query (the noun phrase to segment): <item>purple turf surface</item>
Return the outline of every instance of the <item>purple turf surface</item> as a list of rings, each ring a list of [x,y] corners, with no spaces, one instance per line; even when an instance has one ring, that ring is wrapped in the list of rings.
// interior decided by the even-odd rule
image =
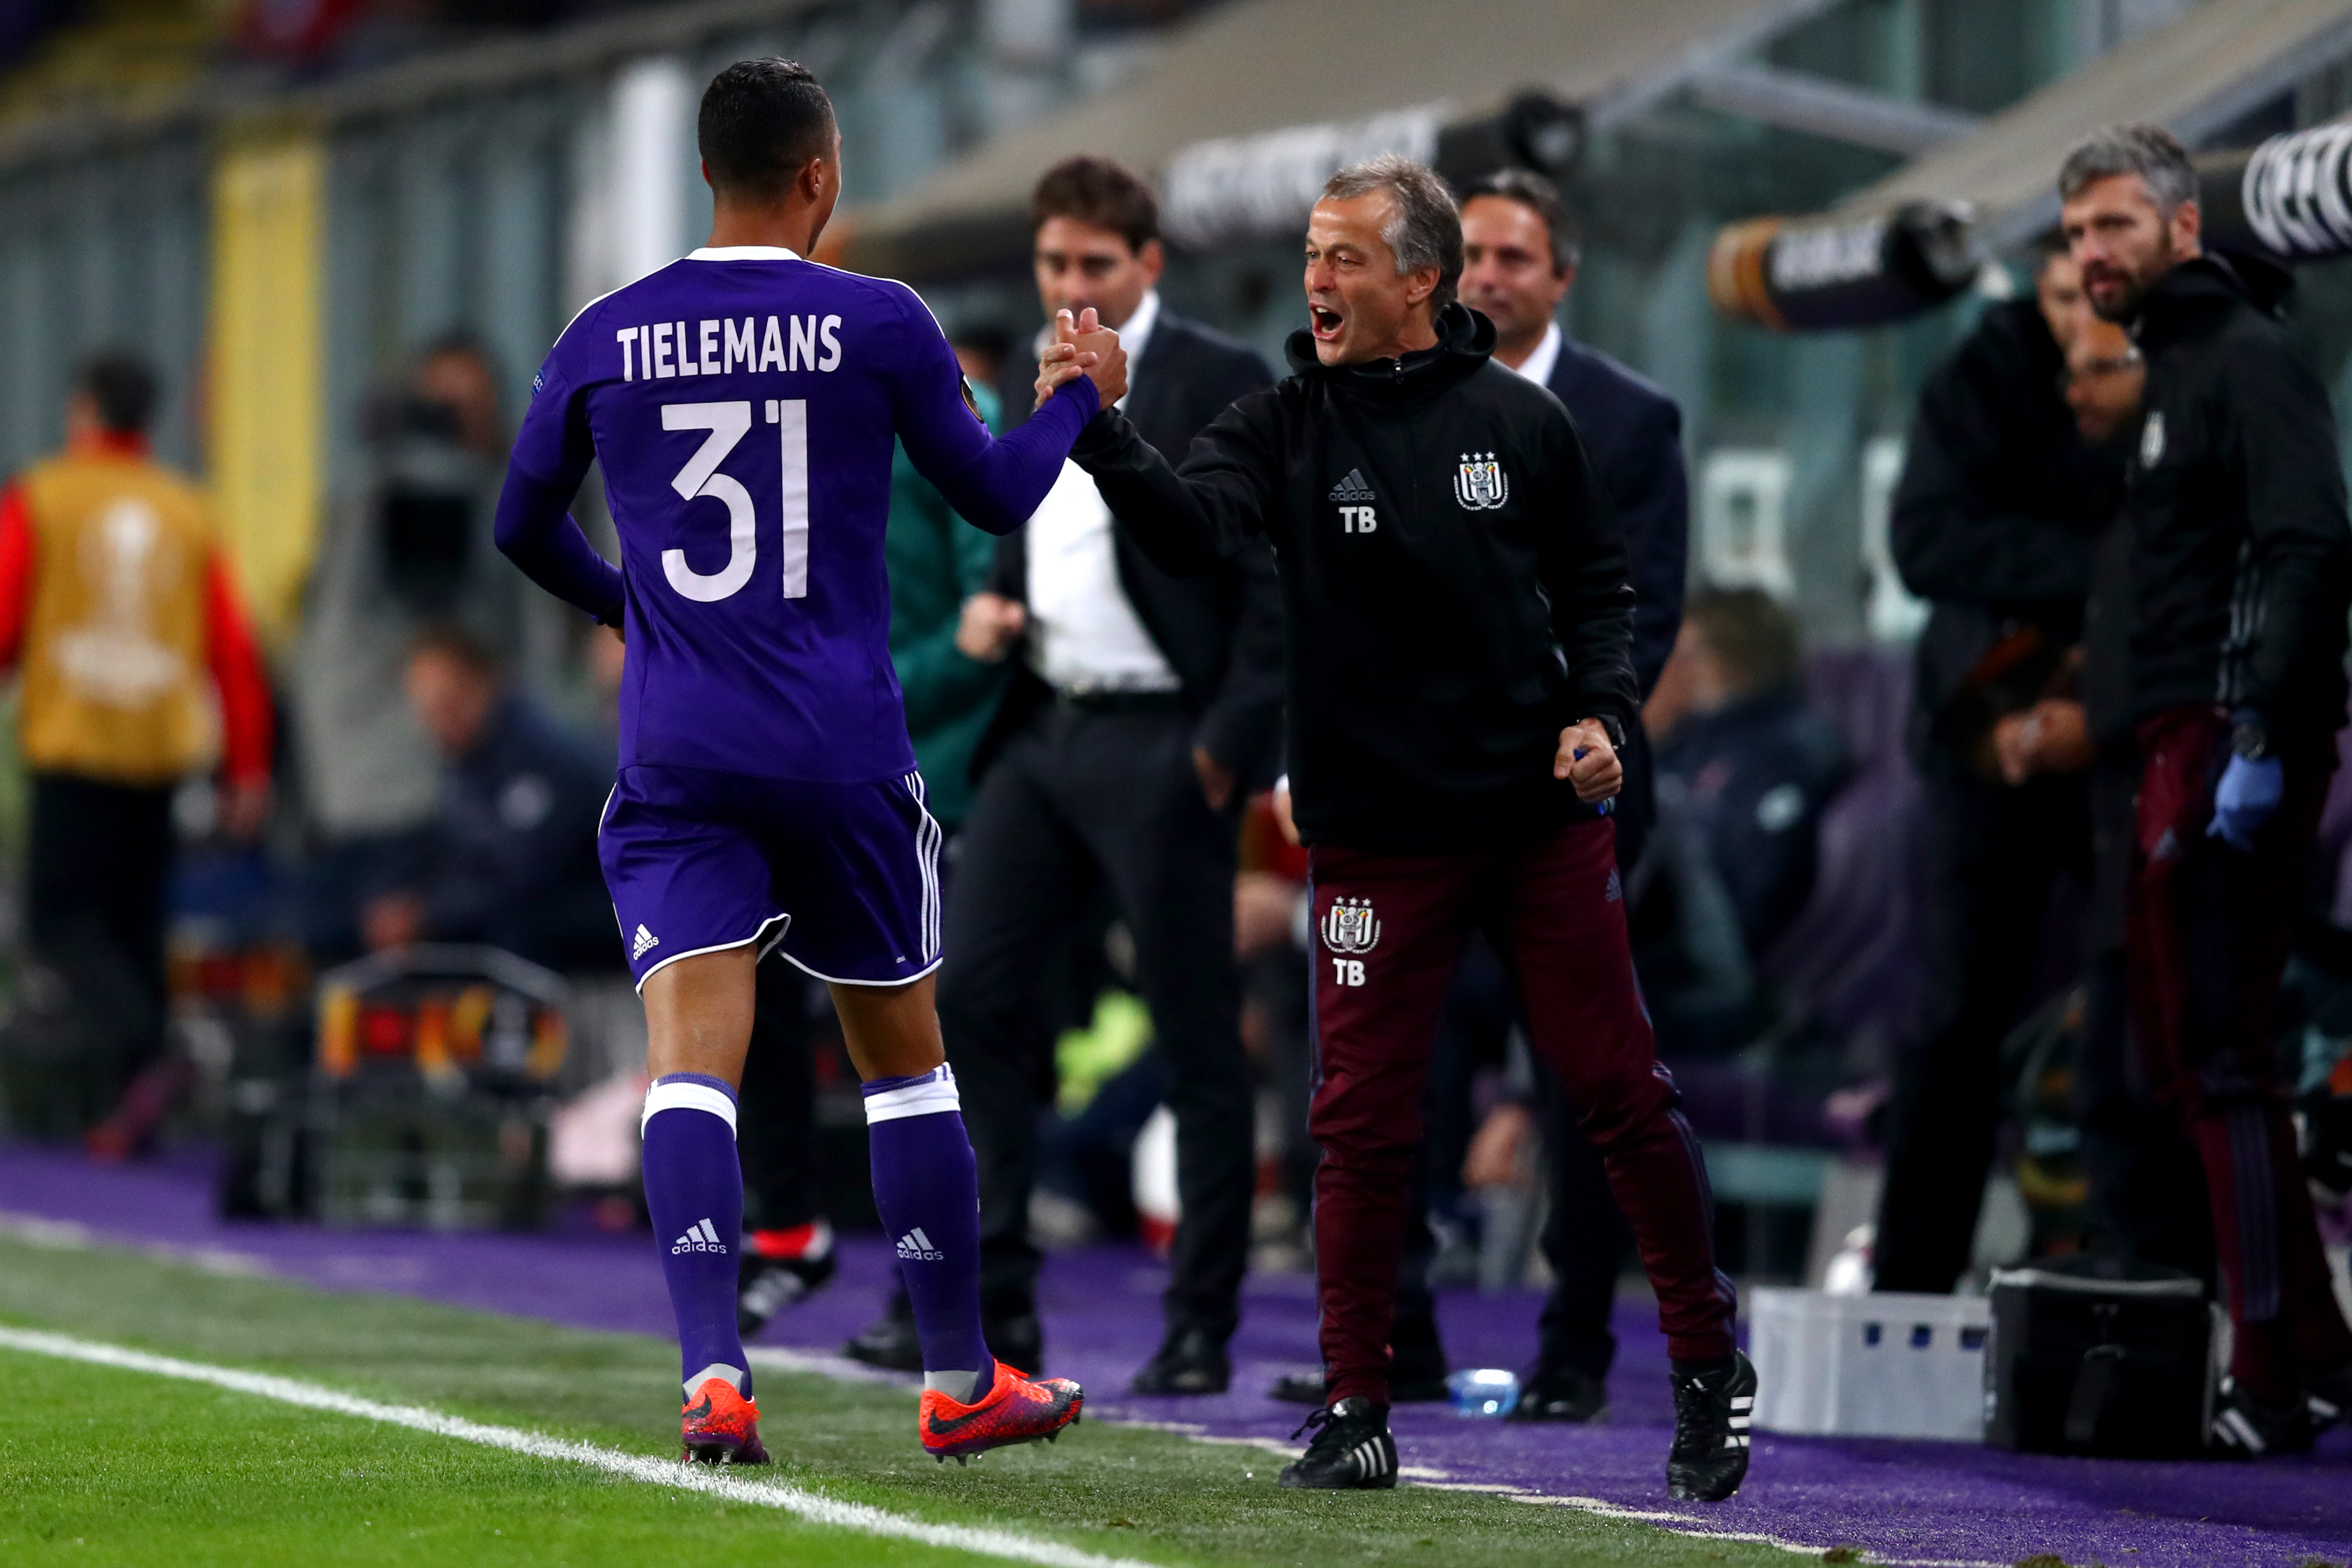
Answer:
[[[1749,1482],[1734,1501],[1710,1508],[1665,1502],[1661,1474],[1669,1414],[1663,1343],[1646,1302],[1621,1304],[1622,1360],[1612,1382],[1615,1418],[1603,1427],[1573,1428],[1463,1421],[1441,1407],[1402,1406],[1395,1420],[1403,1461],[1456,1483],[1482,1483],[1669,1514],[1691,1529],[1763,1535],[1815,1548],[1855,1544],[1880,1560],[2006,1564],[2046,1552],[2071,1563],[2161,1568],[2344,1563],[2352,1553],[2352,1433],[2332,1432],[2316,1457],[2248,1466],[2080,1460],[2007,1455],[1960,1444],[1759,1437]],[[90,1235],[337,1289],[379,1290],[585,1327],[668,1335],[668,1306],[651,1240],[644,1235],[461,1236],[222,1224],[211,1216],[208,1172],[194,1162],[98,1168],[68,1153],[0,1147],[0,1217],[84,1226]],[[1296,1276],[1257,1277],[1248,1286],[1233,1395],[1207,1399],[1138,1399],[1123,1394],[1125,1380],[1156,1345],[1163,1270],[1139,1250],[1102,1248],[1055,1255],[1045,1269],[1044,1303],[1051,1372],[1081,1379],[1093,1392],[1089,1414],[1175,1425],[1213,1437],[1285,1439],[1303,1412],[1261,1396],[1275,1374],[1315,1363],[1311,1282]],[[763,1343],[829,1353],[879,1308],[890,1261],[879,1238],[846,1238],[835,1282],[768,1329]],[[1442,1298],[1441,1315],[1454,1364],[1519,1367],[1533,1351],[1534,1295],[1456,1292]]]

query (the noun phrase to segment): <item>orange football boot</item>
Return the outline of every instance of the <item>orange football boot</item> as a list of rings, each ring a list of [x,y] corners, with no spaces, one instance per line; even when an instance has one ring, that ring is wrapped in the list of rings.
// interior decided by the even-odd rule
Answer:
[[[993,1383],[985,1396],[971,1404],[961,1403],[936,1390],[923,1391],[919,1412],[919,1432],[924,1450],[942,1462],[953,1456],[962,1465],[970,1457],[1001,1447],[1055,1439],[1064,1428],[1079,1422],[1084,1398],[1082,1388],[1073,1380],[1058,1378],[1032,1381],[1001,1359],[996,1363]]]
[[[765,1464],[770,1460],[757,1431],[758,1411],[754,1401],[745,1397],[725,1378],[706,1378],[698,1389],[696,1400],[682,1409],[683,1462]]]

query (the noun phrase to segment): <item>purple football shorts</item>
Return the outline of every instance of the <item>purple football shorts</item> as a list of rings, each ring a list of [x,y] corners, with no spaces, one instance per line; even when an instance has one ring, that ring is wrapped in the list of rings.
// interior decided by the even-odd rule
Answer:
[[[604,811],[597,844],[635,983],[678,958],[758,943],[762,955],[772,946],[812,976],[835,982],[883,986],[911,982],[938,966],[940,952],[940,827],[927,810],[919,774],[856,784],[802,782],[680,767],[636,766],[623,769]]]

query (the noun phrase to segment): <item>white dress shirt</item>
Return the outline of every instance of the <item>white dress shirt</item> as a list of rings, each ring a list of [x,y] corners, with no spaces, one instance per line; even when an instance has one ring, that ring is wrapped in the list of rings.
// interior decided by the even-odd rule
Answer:
[[[1034,671],[1058,690],[1151,692],[1178,690],[1181,682],[1150,637],[1124,592],[1118,576],[1111,517],[1092,477],[1066,458],[1055,484],[1029,520],[1026,546],[1029,655]],[[1130,386],[1159,313],[1157,290],[1148,292],[1128,321],[1117,329],[1129,358]]]
[[[1546,333],[1523,365],[1517,367],[1505,366],[1538,384],[1547,386],[1557,365],[1563,343],[1563,334],[1558,321],[1548,323]]]

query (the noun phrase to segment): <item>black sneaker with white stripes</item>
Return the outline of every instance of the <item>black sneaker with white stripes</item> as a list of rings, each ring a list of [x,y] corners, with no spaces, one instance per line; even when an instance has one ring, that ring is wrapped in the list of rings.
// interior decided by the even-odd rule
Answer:
[[[1343,1399],[1313,1413],[1292,1436],[1296,1437],[1312,1429],[1316,1433],[1305,1455],[1281,1470],[1278,1483],[1284,1487],[1319,1490],[1390,1489],[1397,1484],[1399,1466],[1395,1443],[1388,1426],[1389,1407],[1359,1396]]]
[[[1675,1500],[1717,1501],[1734,1495],[1744,1479],[1749,1461],[1750,1422],[1758,1384],[1749,1358],[1736,1351],[1730,1367],[1695,1375],[1672,1377],[1676,1415],[1675,1437],[1667,1466],[1669,1496]]]
[[[2282,1454],[2302,1454],[2312,1449],[2324,1425],[2305,1400],[2275,1407],[2258,1402],[2232,1378],[2223,1379],[2212,1428],[2213,1449],[2222,1458],[2253,1459]]]

